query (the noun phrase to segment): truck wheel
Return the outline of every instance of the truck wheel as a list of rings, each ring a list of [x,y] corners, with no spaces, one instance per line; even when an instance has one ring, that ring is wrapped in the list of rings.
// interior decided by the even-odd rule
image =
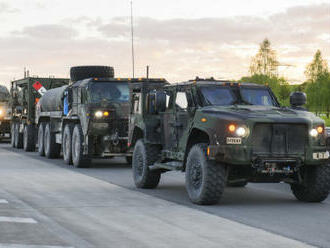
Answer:
[[[89,167],[90,161],[85,155],[84,157],[83,150],[84,150],[83,143],[84,138],[83,136],[83,132],[80,124],[76,124],[73,130],[72,139],[72,160],[74,167],[79,168]]]
[[[23,148],[23,134],[19,132],[20,124],[21,123],[15,123],[15,147],[19,149]]]
[[[60,153],[60,145],[56,143],[56,139],[55,135],[56,134],[51,132],[51,128],[50,123],[48,123],[45,125],[44,134],[44,152],[46,157],[49,158],[55,158],[59,157]]]
[[[125,157],[127,164],[130,164],[131,166],[132,162],[132,157],[130,156],[126,156],[126,159]]]
[[[25,125],[24,129],[23,138],[23,144],[24,150],[28,152],[36,150],[35,149],[35,133],[34,126],[30,125]]]
[[[156,188],[159,183],[161,175],[160,171],[150,171],[148,167],[158,160],[159,156],[159,152],[160,152],[158,147],[153,145],[145,145],[141,138],[136,143],[134,149],[132,160],[133,176],[136,187],[141,188]]]
[[[187,159],[185,176],[186,180],[186,188],[190,198],[193,203],[204,205],[209,205],[218,203],[224,191],[226,183],[226,170],[223,164],[216,164],[215,161],[208,161],[206,154],[207,144],[201,143],[193,146],[189,152]]]
[[[11,147],[13,147],[14,149],[15,145],[15,123],[12,123],[11,128],[11,140],[10,144],[11,142]]]
[[[245,181],[233,182],[227,182],[227,186],[232,187],[245,187],[248,183],[248,181],[244,180]]]
[[[291,184],[291,189],[294,195],[298,200],[308,202],[321,202],[326,199],[330,191],[330,165],[324,165],[322,166],[310,166],[303,168],[302,175],[303,180],[302,184]]]
[[[66,124],[63,133],[62,147],[63,153],[63,157],[65,164],[71,165],[72,163],[72,139],[73,125],[71,124]]]
[[[70,77],[73,82],[84,79],[89,78],[113,78],[114,76],[114,71],[113,67],[105,66],[77,66],[75,67],[71,67],[70,72]]]
[[[44,150],[44,123],[40,123],[38,129],[38,152],[40,156],[44,156],[45,155]]]

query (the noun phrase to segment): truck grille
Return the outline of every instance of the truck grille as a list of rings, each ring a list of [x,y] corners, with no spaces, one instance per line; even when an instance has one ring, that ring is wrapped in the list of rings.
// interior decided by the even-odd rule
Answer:
[[[113,119],[109,121],[109,127],[110,133],[115,132],[115,130],[117,130],[119,134],[120,137],[127,137],[128,135],[128,119]]]
[[[252,137],[253,152],[260,154],[276,154],[280,155],[293,154],[303,154],[305,151],[305,145],[307,141],[307,127],[302,124],[275,124],[261,123],[257,123],[254,127]]]

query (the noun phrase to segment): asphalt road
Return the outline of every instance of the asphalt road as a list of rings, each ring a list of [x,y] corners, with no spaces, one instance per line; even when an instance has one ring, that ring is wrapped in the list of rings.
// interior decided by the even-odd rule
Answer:
[[[61,159],[49,160],[34,153],[30,153],[10,148],[8,144],[0,144],[0,248],[5,247],[124,247],[304,247],[313,246],[330,248],[330,198],[321,203],[303,203],[295,200],[287,184],[250,184],[244,188],[227,188],[221,202],[214,206],[200,206],[192,204],[189,200],[185,190],[183,173],[171,172],[163,174],[159,188],[152,190],[139,190],[134,187],[130,167],[121,159],[93,161],[93,167],[85,169],[76,169],[65,166]],[[15,219],[7,220],[8,216],[12,218],[20,218],[16,224]]]

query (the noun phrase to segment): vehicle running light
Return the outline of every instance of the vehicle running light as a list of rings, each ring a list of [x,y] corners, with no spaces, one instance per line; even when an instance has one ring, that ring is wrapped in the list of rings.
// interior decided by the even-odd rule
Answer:
[[[4,113],[3,109],[0,109],[0,115],[1,117]]]
[[[237,128],[236,133],[238,136],[242,137],[246,136],[247,132],[246,128],[242,127],[238,127],[240,128]]]
[[[230,132],[234,132],[236,130],[236,126],[234,124],[230,124],[228,127],[228,129]]]
[[[316,129],[319,134],[323,133],[323,127],[322,126],[318,126]]]
[[[107,111],[106,111],[102,114],[106,117],[110,116],[109,115],[109,112]]]
[[[96,119],[97,118],[101,118],[103,116],[103,112],[101,111],[96,111],[95,114]]]
[[[317,128],[316,130],[315,128],[310,130],[310,134],[312,137],[316,137],[318,134]]]

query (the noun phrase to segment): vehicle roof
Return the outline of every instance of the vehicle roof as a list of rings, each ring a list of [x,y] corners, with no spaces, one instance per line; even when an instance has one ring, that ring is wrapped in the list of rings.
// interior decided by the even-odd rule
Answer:
[[[203,79],[197,78],[196,79],[182,82],[170,85],[169,87],[174,86],[180,86],[199,85],[213,85],[232,86],[242,86],[261,87],[266,87],[268,86],[253,83],[243,82],[238,82],[227,80],[216,80],[212,78],[207,79]]]
[[[31,81],[38,80],[51,80],[64,81],[68,81],[71,79],[67,78],[61,78],[45,77],[28,77],[20,79],[16,80],[13,80],[12,83],[15,83],[19,85],[21,84],[25,84],[30,81],[33,80]]]

